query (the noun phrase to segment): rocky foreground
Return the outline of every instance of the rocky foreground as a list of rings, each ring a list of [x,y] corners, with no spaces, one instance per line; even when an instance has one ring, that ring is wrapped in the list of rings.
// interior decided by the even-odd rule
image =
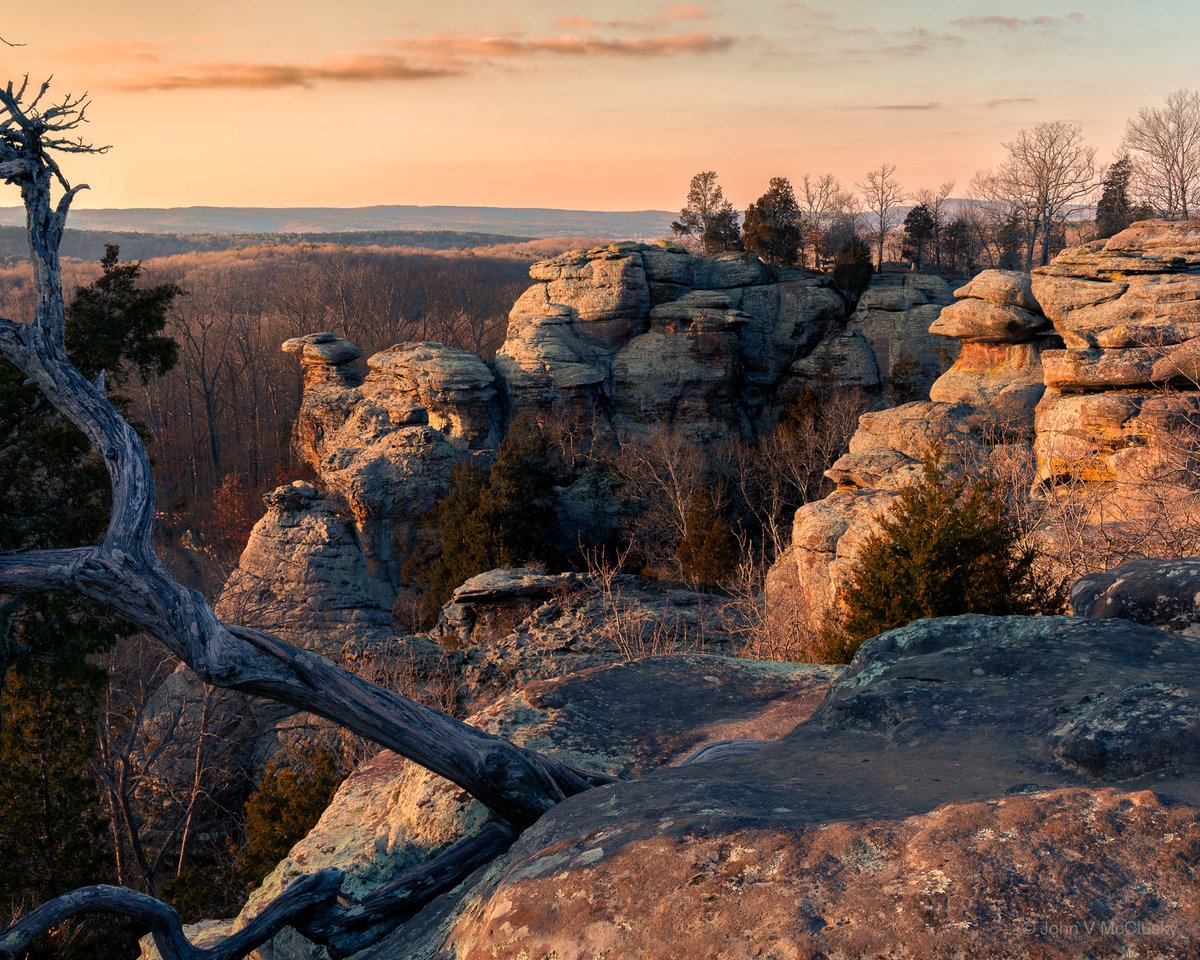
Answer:
[[[358,958],[828,957],[1192,957],[1200,919],[1200,641],[1122,619],[965,617],[915,623],[868,642],[849,669],[762,663],[707,656],[652,658],[533,683],[476,714],[475,722],[548,752],[634,780],[582,794],[548,812],[508,853]],[[348,780],[321,821],[256,893],[243,916],[251,916],[292,877],[334,864],[348,872],[347,895],[357,897],[481,823],[484,811],[451,786],[383,752]],[[292,933],[283,933],[259,952],[271,960],[324,955]],[[731,740],[734,748],[687,761],[703,744]]]
[[[1200,560],[1138,560],[1078,580],[1071,592],[1073,618],[961,617],[918,622],[868,641],[848,668],[734,660],[728,636],[707,632],[713,598],[679,591],[669,599],[676,656],[622,642],[620,619],[661,616],[656,598],[632,578],[619,584],[624,613],[593,579],[498,571],[465,583],[430,637],[406,638],[413,657],[452,662],[476,724],[622,781],[555,806],[506,853],[355,958],[780,958],[1187,958],[1200,950]],[[226,599],[274,610],[292,594],[312,595],[313,643],[386,636],[392,572],[416,517],[401,494],[413,483],[430,496],[439,472],[494,445],[501,420],[517,406],[620,433],[663,418],[696,435],[753,424],[767,401],[818,377],[847,386],[882,382],[915,323],[950,345],[954,362],[922,400],[865,415],[848,453],[829,471],[839,490],[797,514],[794,550],[775,567],[771,589],[828,604],[861,544],[933,441],[985,458],[1029,453],[1031,482],[1077,503],[1080,530],[1158,518],[1164,490],[1172,523],[1196,523],[1177,487],[1179,438],[1200,408],[1200,223],[1147,223],[1066,254],[1033,275],[988,270],[949,298],[917,278],[871,290],[850,319],[807,277],[768,284],[753,263],[704,264],[668,251],[620,246],[540,264],[495,367],[441,348],[410,345],[372,357],[366,379],[354,372],[355,347],[324,334],[290,342],[307,372],[301,429],[322,484],[352,506],[339,513],[320,490],[303,484],[274,493]],[[330,865],[343,869],[351,901],[433,855],[483,822],[484,810],[451,785],[385,751],[350,776],[317,826],[262,885],[238,919],[193,930],[210,939],[251,918],[295,877]],[[325,952],[287,930],[257,952],[263,960],[319,960]],[[660,388],[640,351],[653,341],[688,377]],[[919,368],[937,372],[927,339]]]

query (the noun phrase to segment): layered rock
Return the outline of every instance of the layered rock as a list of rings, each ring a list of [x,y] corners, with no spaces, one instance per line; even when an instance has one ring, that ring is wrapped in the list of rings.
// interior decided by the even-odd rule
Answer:
[[[900,488],[914,479],[924,456],[937,446],[955,458],[987,457],[997,448],[1009,456],[1013,445],[1027,444],[1034,435],[1034,411],[1044,392],[1040,361],[1045,350],[1060,344],[1048,320],[1037,308],[1027,275],[989,269],[955,292],[958,301],[949,306],[923,308],[931,338],[961,341],[956,361],[929,387],[930,398],[864,414],[845,454],[825,473],[838,487],[827,498],[804,506],[796,513],[790,550],[781,557],[768,577],[768,595],[781,603],[798,595],[806,606],[818,610],[830,608],[853,572],[860,550],[896,500]],[[882,312],[882,303],[898,304],[911,295],[907,286],[890,288],[892,300],[869,300],[868,315]]]
[[[900,279],[899,284],[868,290],[862,307],[845,329],[842,301],[822,277],[788,270],[772,282],[760,261],[733,256],[702,260],[672,247],[617,245],[569,254],[535,266],[530,273],[535,282],[513,307],[507,340],[496,357],[496,368],[511,413],[525,412],[542,421],[562,421],[622,439],[637,436],[660,423],[699,443],[750,433],[771,423],[779,408],[804,385],[878,387],[909,354],[918,381],[941,362],[925,341],[929,322],[949,296],[942,280],[914,275]]]
[[[905,399],[925,395],[930,385],[949,365],[957,353],[957,344],[932,334],[930,328],[944,306],[952,301],[949,285],[941,277],[911,274],[876,276],[859,301],[846,329],[849,338],[861,337],[869,346],[875,363],[880,385],[889,385]]]
[[[1048,389],[1037,415],[1039,480],[1057,486],[1086,506],[1091,522],[1113,525],[1155,522],[1173,510],[1195,513],[1195,484],[1188,466],[1200,429],[1200,221],[1149,221],[1136,224],[1111,238],[1064,252],[1049,266],[1035,269],[1031,288],[1065,343],[1065,349],[1045,355],[1045,379]]]
[[[848,670],[693,657],[648,660],[535,683],[474,717],[477,723],[564,759],[637,779],[584,793],[550,810],[504,855],[356,959],[641,956],[807,957],[1016,956],[1189,956],[1200,932],[1200,890],[1193,866],[1200,839],[1200,651],[1197,640],[1118,620],[969,616],[918,622],[868,641]],[[347,872],[344,893],[357,898],[443,847],[483,817],[458,791],[384,753],[347,782],[320,823],[254,895],[242,918],[250,916],[295,875],[334,864]],[[711,740],[778,738],[757,750],[707,762],[677,763]],[[286,931],[259,952],[265,958],[315,958],[321,953]]]
[[[298,447],[316,472],[320,488],[343,499],[353,518],[369,575],[395,585],[401,582],[400,567],[422,541],[422,520],[447,490],[453,465],[472,457],[474,450],[496,446],[499,424],[493,375],[485,363],[470,352],[435,344],[399,345],[370,357],[365,379],[347,369],[358,348],[327,333],[286,341],[284,351],[299,354],[305,378],[304,398],[297,421]]]
[[[812,714],[841,668],[763,663],[712,656],[694,655],[644,659],[637,662],[604,666],[533,682],[471,717],[469,722],[526,746],[627,779],[683,760],[715,741],[777,739]],[[357,770],[343,785],[313,831],[295,847],[252,896],[232,928],[257,914],[293,877],[332,865],[346,873],[342,893],[357,899],[425,860],[488,819],[486,809],[448,782],[385,751]],[[326,954],[288,930],[256,953],[263,960],[317,960]],[[228,923],[208,935],[230,930]]]

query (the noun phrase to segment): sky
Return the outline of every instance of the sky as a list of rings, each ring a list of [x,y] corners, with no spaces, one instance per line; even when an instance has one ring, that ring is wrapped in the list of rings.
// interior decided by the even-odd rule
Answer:
[[[882,163],[893,163],[907,192],[955,179],[961,196],[974,172],[997,164],[1018,129],[1051,119],[1078,124],[1104,160],[1111,159],[1127,117],[1182,87],[1200,87],[1200,4],[1176,0],[1029,2],[1025,0],[708,0],[698,3],[646,0],[439,0],[206,0],[202,3],[58,0],[52,5],[19,4],[7,7],[0,36],[20,47],[0,47],[1,79],[55,75],[51,93],[90,93],[88,139],[112,147],[104,156],[68,158],[68,178],[91,185],[76,206],[363,206],[377,204],[524,206],[603,210],[679,209],[694,172],[715,169],[729,199],[740,209],[762,193],[771,177],[832,172],[849,187]]]

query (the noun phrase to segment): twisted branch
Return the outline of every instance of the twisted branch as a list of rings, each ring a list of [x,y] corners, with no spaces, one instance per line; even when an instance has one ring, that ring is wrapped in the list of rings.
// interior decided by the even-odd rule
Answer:
[[[0,594],[72,590],[100,602],[163,642],[206,683],[272,699],[329,719],[456,783],[492,811],[496,822],[349,911],[332,900],[341,876],[323,872],[294,885],[264,913],[278,926],[299,921],[313,936],[337,943],[365,943],[409,914],[505,848],[518,832],[566,797],[612,781],[606,775],[579,770],[482,731],[362,679],[324,659],[250,627],[221,623],[203,598],[173,580],[155,553],[152,537],[156,493],[149,458],[141,438],[106,399],[100,382],[90,382],[73,367],[65,352],[59,245],[71,200],[81,187],[71,188],[46,150],[97,152],[82,141],[59,136],[83,123],[86,98],[70,97],[38,114],[37,107],[49,88],[44,83],[30,105],[22,106],[29,78],[16,91],[10,82],[0,95],[0,175],[19,186],[26,206],[37,296],[34,320],[28,324],[0,318],[0,353],[26,374],[56,409],[80,429],[103,458],[111,480],[113,505],[105,538],[99,546],[0,555]],[[149,925],[167,958],[240,957],[263,941],[237,935],[211,951],[199,951],[185,941],[175,911],[150,897],[113,887],[94,887],[68,894],[37,909],[0,938],[0,957],[39,930],[78,913],[105,910],[125,913]],[[52,212],[49,192],[53,177],[66,191]]]

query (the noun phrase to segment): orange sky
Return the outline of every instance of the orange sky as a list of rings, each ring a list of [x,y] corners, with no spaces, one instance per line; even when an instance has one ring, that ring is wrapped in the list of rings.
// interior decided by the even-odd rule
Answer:
[[[1130,113],[1178,88],[1200,86],[1194,51],[1200,6],[1171,0],[1041,2],[973,0],[915,2],[751,0],[706,3],[580,2],[449,0],[436,4],[370,0],[208,0],[203,5],[60,0],[40,13],[25,4],[6,9],[3,36],[25,46],[0,50],[7,76],[55,74],[55,90],[92,92],[91,137],[115,147],[107,156],[69,162],[68,175],[93,187],[78,206],[353,206],[386,203],[534,206],[591,209],[678,209],[692,173],[715,168],[730,199],[740,208],[763,192],[770,177],[832,171],[849,185],[882,162],[893,162],[908,190],[954,178],[962,189],[975,171],[999,162],[1002,144],[1021,127],[1046,119],[1078,123],[1107,160]]]

